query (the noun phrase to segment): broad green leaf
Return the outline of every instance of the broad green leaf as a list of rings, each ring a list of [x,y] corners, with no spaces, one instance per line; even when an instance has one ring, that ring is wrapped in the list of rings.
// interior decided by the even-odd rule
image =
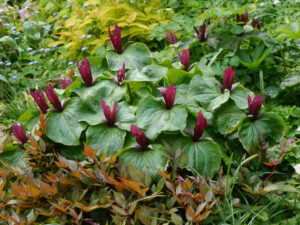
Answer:
[[[181,148],[183,153],[181,157],[187,157],[186,160],[189,169],[194,173],[196,172],[207,178],[211,178],[219,169],[221,162],[221,151],[219,145],[212,141],[205,141],[193,142],[192,138],[188,137],[184,137],[174,142],[174,149],[178,149]]]
[[[138,69],[140,70],[147,65],[151,64],[151,61],[150,52],[148,48],[145,44],[141,43],[135,43],[126,47],[126,48],[122,54],[119,54],[113,51],[111,51],[107,52],[106,57],[108,65],[111,70],[115,71],[119,70],[122,66],[124,61],[126,69]]]
[[[239,84],[233,91],[230,95],[230,97],[240,109],[244,109],[248,108],[248,97],[247,99],[248,94],[250,91],[245,88],[241,85]]]
[[[273,144],[273,142],[279,142],[283,135],[285,126],[282,118],[278,115],[274,113],[264,113],[261,118],[258,119],[252,122],[250,118],[245,118],[242,122],[241,126],[239,128],[238,132],[238,136],[244,148],[249,152],[250,152],[252,146],[255,150],[259,144],[259,136],[261,135],[264,142],[269,142],[269,144]]]
[[[166,77],[166,76],[168,69],[165,67],[160,66],[156,65],[147,65],[149,66],[145,66],[141,71],[137,69],[132,70],[128,71],[126,78],[126,80],[131,81],[147,81],[155,83]]]
[[[206,76],[199,76],[197,75],[191,80],[188,92],[188,96],[193,98],[197,101],[204,107],[208,109],[209,111],[213,111],[219,107],[229,99],[230,94],[228,90],[226,90],[222,95],[220,88],[217,84],[217,82],[215,78]]]
[[[16,145],[11,143],[6,145],[4,150],[0,154],[0,159],[12,166],[18,166],[16,165],[22,166],[20,165],[25,166],[25,162],[23,157],[25,156],[25,153],[19,145]],[[0,161],[0,165],[2,168],[2,165]]]
[[[126,134],[126,131],[122,130],[116,126],[110,127],[105,124],[100,124],[98,125],[89,127],[86,132],[87,144],[93,148],[95,148],[93,149],[99,148],[97,155],[100,156],[104,154],[111,156],[112,156],[119,152],[123,147],[124,142]]]
[[[157,99],[150,95],[143,99],[142,99],[138,107],[136,117],[138,126],[146,130],[146,136],[150,139],[155,139],[161,132],[166,131],[180,131],[184,129],[186,125],[187,113],[186,108],[182,105],[174,105],[170,110],[166,109],[165,104],[161,99]]]
[[[237,129],[237,127],[241,121],[246,115],[245,112],[241,111],[234,103],[233,101],[228,101],[228,102],[224,104],[218,109],[216,111],[214,115],[214,119],[213,122],[215,130],[223,134],[227,134],[231,133]]]
[[[87,87],[83,84],[80,89],[74,89],[74,92],[79,96],[83,103],[83,108],[87,108],[86,110],[92,111],[96,113],[97,112],[99,111],[102,99],[106,101],[109,104],[115,101],[115,100],[118,101],[122,99],[125,95],[126,91],[126,87],[124,85],[120,87],[112,81],[110,80],[101,80],[97,82],[91,87]]]
[[[83,130],[86,128],[86,124],[82,122],[79,122],[78,117],[78,111],[80,106],[80,102],[79,98],[74,98],[69,101],[66,104],[63,111],[61,112],[52,111],[47,114],[48,121],[47,122],[47,130],[46,134],[48,138],[55,142],[70,146],[76,145],[80,145],[79,139]]]
[[[38,109],[34,110],[35,109],[30,109],[25,112],[19,117],[18,121],[23,123],[27,130],[31,130],[32,131],[37,124],[38,120],[39,122],[40,111]]]
[[[15,48],[19,47],[18,46],[15,40],[9,36],[4,36],[0,38],[0,42],[2,46],[3,45],[6,44],[11,46]]]
[[[0,74],[0,80],[6,83],[8,83],[8,82],[7,78]]]
[[[284,78],[285,79],[281,82],[280,86],[283,90],[284,89],[287,87],[296,86],[294,85],[299,85],[300,83],[300,74],[294,74],[290,75]]]
[[[145,151],[144,151],[137,149],[132,148],[121,153],[120,156],[121,161],[132,165],[140,169],[146,173],[146,172],[150,172],[154,180],[158,180],[160,177],[159,173],[158,175],[158,170],[165,170],[165,168],[168,158],[167,156],[168,154],[164,149],[162,145],[155,144],[150,147],[152,148]]]
[[[173,69],[169,69],[167,75],[168,78],[167,83],[169,86],[172,82],[175,85],[184,84],[188,84],[190,81],[193,75],[191,73],[187,72],[184,70],[180,69],[176,69],[172,68]]]

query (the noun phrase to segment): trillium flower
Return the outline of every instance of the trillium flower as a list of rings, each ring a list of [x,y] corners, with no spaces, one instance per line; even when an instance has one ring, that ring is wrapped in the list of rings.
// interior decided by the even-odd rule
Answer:
[[[259,21],[254,18],[252,20],[252,27],[254,28],[261,29],[261,28],[265,21],[263,19],[259,24]]]
[[[43,90],[42,92],[41,88],[39,92],[36,88],[33,93],[31,90],[30,92],[31,96],[32,96],[40,109],[43,114],[46,114],[49,108],[45,98],[44,95]]]
[[[131,134],[136,138],[136,142],[140,145],[136,148],[143,150],[146,150],[148,145],[147,139],[145,135],[141,130],[140,128],[133,124],[131,124]]]
[[[189,49],[185,49],[181,52],[183,53],[181,55],[179,51],[177,51],[182,65],[184,66],[186,71],[189,71],[189,60],[190,58]]]
[[[117,79],[114,77],[112,77],[112,79],[114,82],[120,86],[122,86],[123,82],[122,84],[123,79],[124,81],[126,77],[125,70],[125,65],[124,62],[122,68],[120,68],[118,72]]]
[[[171,43],[174,44],[178,42],[177,38],[173,30],[171,30],[171,34],[168,32],[166,32],[166,36],[168,40],[170,40]]]
[[[61,112],[63,111],[63,107],[58,97],[54,91],[54,90],[50,83],[46,88],[46,94],[51,104],[52,104],[56,111]]]
[[[248,95],[248,115],[252,115],[255,119],[259,117],[258,111],[259,111],[263,103],[263,95],[261,94],[258,95],[253,98],[253,101],[250,95]]]
[[[202,113],[201,110],[200,110],[197,117],[196,124],[194,130],[194,134],[193,139],[195,142],[199,141],[199,139],[202,135],[205,128],[207,128],[207,120],[204,118]]]
[[[118,54],[121,54],[123,52],[122,47],[121,37],[121,33],[120,29],[118,25],[115,25],[114,28],[113,35],[111,32],[110,27],[108,27],[109,37],[110,35],[111,42],[115,50]]]
[[[93,79],[90,66],[89,62],[87,58],[85,58],[81,63],[80,67],[79,64],[78,60],[77,62],[77,66],[83,80],[85,84],[85,85],[89,87],[93,85]]]
[[[104,113],[106,120],[106,124],[109,126],[114,126],[116,117],[117,106],[117,102],[115,100],[112,112],[110,108],[103,99],[102,101],[101,99],[101,107]]]
[[[223,85],[219,85],[221,89],[222,93],[227,89],[231,92],[233,91],[234,87],[232,84],[233,83],[235,71],[233,70],[231,66],[230,66],[224,71],[223,78]]]
[[[194,29],[196,33],[197,40],[199,40],[201,42],[205,42],[207,40],[208,34],[207,32],[206,34],[206,26],[207,26],[205,22],[199,27],[199,31],[194,25]]]
[[[61,82],[62,88],[65,89],[72,83],[72,79],[68,78],[66,79],[62,79]]]
[[[15,122],[12,127],[12,130],[15,137],[22,142],[23,146],[28,140],[28,137],[26,136],[24,128],[22,122],[21,125],[17,125]]]
[[[176,93],[176,88],[172,82],[169,87],[167,89],[162,87],[157,89],[163,94],[164,102],[165,100],[165,105],[168,110],[170,110],[174,104],[175,97]]]

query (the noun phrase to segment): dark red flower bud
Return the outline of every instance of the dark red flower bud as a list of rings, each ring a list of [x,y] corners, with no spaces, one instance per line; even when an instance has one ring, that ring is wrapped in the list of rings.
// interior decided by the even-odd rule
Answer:
[[[42,90],[40,88],[40,93],[37,89],[35,90],[33,91],[35,92],[30,91],[31,96],[32,96],[40,109],[43,114],[46,114],[48,109],[49,109],[48,105],[44,96],[44,94]]]
[[[205,118],[203,116],[201,110],[200,110],[197,117],[196,124],[194,130],[194,132],[193,141],[197,142],[202,135],[205,128],[207,128],[207,122]]]
[[[196,33],[197,40],[199,40],[201,42],[205,42],[207,39],[208,34],[206,34],[206,26],[207,26],[205,22],[199,27],[199,31],[195,26],[194,29]]]
[[[168,110],[171,109],[174,104],[175,97],[176,93],[176,88],[172,82],[169,87],[167,89],[162,87],[157,89],[163,94],[164,102],[165,100],[165,105]]]
[[[24,128],[22,122],[20,126],[15,123],[14,123],[12,127],[13,133],[16,138],[21,141],[23,145],[28,141],[28,137],[26,136]]]
[[[101,99],[101,107],[104,113],[106,120],[107,125],[110,126],[114,126],[116,117],[117,106],[117,102],[115,100],[112,112],[110,108],[103,99],[102,101]]]
[[[224,71],[223,80],[223,86],[222,91],[225,91],[223,90],[228,89],[230,92],[232,88],[232,85],[234,78],[235,71],[233,70],[231,66],[230,66]]]
[[[184,49],[181,55],[179,51],[177,51],[182,65],[184,66],[186,71],[189,71],[189,60],[190,58],[189,49]]]
[[[52,86],[51,85],[50,83],[46,88],[46,94],[51,104],[52,104],[56,111],[61,112],[63,111],[63,108],[61,103]]]
[[[131,124],[131,134],[136,138],[136,142],[140,145],[140,149],[142,150],[146,150],[148,145],[147,139],[145,135],[141,130],[140,128],[133,124]]]
[[[256,116],[261,107],[263,103],[263,95],[261,94],[258,95],[253,98],[253,100],[252,100],[249,94],[248,97],[248,107],[249,111],[248,114],[255,116]]]
[[[109,37],[110,35],[111,42],[115,50],[118,54],[120,54],[124,51],[122,50],[121,33],[120,29],[117,24],[116,26],[115,24],[114,29],[114,34],[111,33],[110,27],[108,27]]]
[[[238,13],[236,21],[239,23],[242,23],[239,25],[243,26],[247,24],[246,23],[248,22],[248,13],[247,9],[246,9],[244,14],[239,15]]]
[[[72,83],[72,79],[68,78],[66,79],[62,79],[61,82],[62,88],[65,89]]]
[[[254,28],[261,29],[261,28],[265,21],[263,19],[260,24],[259,21],[254,18],[252,20],[252,27]]]
[[[78,60],[77,62],[77,66],[83,80],[85,84],[85,85],[89,87],[93,85],[93,79],[90,66],[88,59],[85,58],[81,63],[80,67],[79,64]]]
[[[116,83],[120,86],[122,86],[122,81],[125,80],[126,76],[125,71],[125,65],[124,62],[122,68],[119,69],[117,77],[117,81]]]
[[[171,43],[174,44],[178,42],[177,38],[174,32],[172,31],[174,30],[171,30],[171,34],[168,32],[166,32],[166,36],[168,39],[168,41],[169,39]]]

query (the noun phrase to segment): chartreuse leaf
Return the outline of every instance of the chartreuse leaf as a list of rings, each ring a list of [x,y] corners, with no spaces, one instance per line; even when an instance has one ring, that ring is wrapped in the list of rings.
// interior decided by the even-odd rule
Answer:
[[[131,106],[126,102],[122,102],[117,104],[116,123],[117,126],[121,127],[121,128],[129,131],[131,123],[134,123],[135,119],[134,113],[136,109],[135,107]],[[82,110],[80,110],[79,115],[79,121],[84,121],[91,125],[96,125],[104,122],[106,119],[103,112],[102,108],[99,105],[99,110],[96,112],[86,109],[88,108],[81,107]],[[112,110],[113,104],[113,103],[109,104],[108,104]]]
[[[189,97],[192,97],[197,101],[204,107],[208,109],[209,111],[213,111],[219,107],[229,99],[230,94],[228,90],[225,90],[223,94],[221,92],[220,87],[219,87],[215,78],[207,76],[202,76],[196,75],[198,76],[194,76],[190,83],[188,94]]]
[[[140,70],[147,65],[151,64],[150,50],[148,48],[145,44],[141,43],[135,43],[130,45],[124,50],[122,54],[119,54],[113,51],[111,51],[107,52],[106,57],[108,65],[111,70],[115,71],[119,70],[122,66],[124,61],[126,69],[138,69]]]
[[[211,178],[219,169],[221,162],[221,151],[219,145],[212,141],[205,141],[193,142],[192,138],[188,137],[184,137],[177,140],[174,145],[174,149],[182,149],[182,157],[186,157],[186,162],[189,169],[193,172],[199,173],[207,178]]]
[[[187,113],[186,108],[182,105],[174,105],[170,110],[166,109],[165,104],[161,99],[157,99],[150,95],[145,98],[141,100],[137,110],[136,117],[138,126],[146,130],[146,136],[150,139],[155,139],[161,132],[166,131],[180,131],[184,129],[186,125]]]
[[[143,81],[143,82],[147,81],[155,83],[166,77],[166,76],[168,69],[165,67],[160,66],[156,65],[147,65],[149,66],[145,66],[140,72],[138,69],[131,70],[127,73],[126,80],[129,81]]]
[[[63,111],[61,112],[52,111],[48,113],[47,130],[46,134],[48,138],[55,142],[70,146],[76,145],[80,145],[79,139],[82,132],[86,127],[86,124],[82,122],[79,122],[78,117],[78,112],[80,105],[80,98],[74,98],[69,101],[66,104]]]
[[[235,103],[238,108],[243,109],[247,109],[248,107],[248,99],[247,97],[250,92],[250,91],[241,85],[239,84],[233,91],[230,95],[230,97]]]
[[[79,96],[83,103],[80,110],[77,111],[93,111],[95,114],[99,111],[102,99],[106,101],[108,104],[112,103],[116,100],[117,101],[121,100],[125,95],[126,91],[126,87],[124,86],[119,86],[112,81],[110,80],[101,80],[97,82],[91,87],[87,87],[83,84],[80,89],[74,89],[74,92]],[[80,118],[82,118],[81,115]]]
[[[89,127],[86,132],[86,136],[87,142],[88,145],[95,149],[99,148],[97,155],[100,156],[104,154],[111,156],[115,155],[117,152],[123,148],[124,140],[125,140],[126,132],[125,130],[122,130],[116,126],[110,127],[105,124],[100,124],[98,125]]]
[[[233,101],[228,101],[228,102],[224,104],[218,109],[216,111],[214,115],[214,119],[213,122],[215,130],[223,134],[229,134],[236,130],[242,119],[246,116],[245,112],[241,111],[236,105]]]
[[[250,118],[245,118],[242,122],[241,126],[239,128],[238,132],[238,136],[244,148],[250,153],[251,147],[256,149],[259,143],[260,134],[264,142],[269,142],[270,145],[273,142],[279,142],[283,135],[285,126],[282,118],[278,115],[274,113],[264,113],[261,118],[258,119],[252,122]]]
[[[154,180],[158,180],[160,177],[158,173],[158,170],[164,170],[168,159],[167,154],[162,145],[155,144],[150,147],[152,148],[145,151],[133,148],[125,151],[120,154],[120,159],[124,162],[132,165],[140,169],[145,172],[145,173],[149,171],[152,176]]]

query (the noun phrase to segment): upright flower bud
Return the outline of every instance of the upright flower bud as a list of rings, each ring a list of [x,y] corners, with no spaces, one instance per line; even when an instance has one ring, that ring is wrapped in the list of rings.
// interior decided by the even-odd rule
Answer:
[[[182,65],[184,66],[186,71],[189,71],[189,60],[190,58],[189,49],[184,49],[181,55],[179,51],[177,51]]]
[[[117,84],[120,86],[122,86],[123,82],[123,79],[124,81],[126,77],[125,70],[125,64],[123,63],[122,69],[121,67],[118,71],[117,79],[114,77],[112,77],[112,80]]]
[[[232,85],[234,78],[235,71],[233,70],[231,66],[230,66],[224,71],[223,80],[222,92],[226,89],[228,89],[230,92],[232,88]]]
[[[121,54],[123,52],[121,38],[121,32],[119,27],[117,26],[119,25],[115,25],[114,28],[113,35],[111,32],[110,27],[108,27],[109,37],[110,35],[111,42],[115,50],[118,54]]]
[[[72,83],[72,79],[68,78],[66,79],[61,79],[61,84],[63,89],[65,89]]]
[[[252,101],[250,94],[249,96],[248,94],[248,113],[249,115],[253,115],[255,117],[257,116],[258,112],[260,109],[263,103],[263,96],[264,95],[260,94],[256,96],[255,96]]]
[[[46,88],[46,94],[51,104],[52,104],[56,111],[61,112],[63,111],[63,108],[61,103],[52,86],[51,85],[50,83]]]
[[[12,127],[13,133],[16,138],[21,141],[23,145],[28,141],[28,137],[26,136],[24,128],[22,122],[21,125],[17,125],[15,122]]]
[[[236,21],[242,24],[239,25],[243,26],[247,24],[246,23],[248,22],[248,13],[247,9],[246,9],[244,14],[239,15],[238,13]]]
[[[261,29],[261,28],[265,21],[263,19],[259,24],[259,21],[254,18],[252,20],[252,27],[254,28]]]
[[[48,105],[44,96],[44,94],[42,90],[40,88],[40,92],[36,89],[35,88],[34,92],[30,91],[31,96],[33,97],[39,108],[43,114],[46,114],[48,109],[49,109]]]
[[[172,31],[174,30],[171,30],[171,34],[168,32],[166,32],[166,36],[169,41],[173,44],[177,43],[178,41],[176,36],[174,32]]]
[[[93,85],[93,79],[90,66],[89,62],[87,58],[85,58],[81,63],[80,67],[79,64],[78,60],[77,62],[77,66],[83,80],[85,84],[85,85],[89,87]]]
[[[202,135],[205,128],[207,128],[207,122],[205,118],[203,116],[201,110],[200,110],[197,117],[196,124],[194,129],[194,133],[193,140],[195,142],[197,142]]]
[[[146,150],[148,145],[147,139],[145,135],[141,130],[140,128],[133,124],[131,124],[131,134],[136,138],[136,142],[141,146],[138,147],[142,150]]]
[[[172,82],[169,87],[167,89],[162,87],[157,89],[163,94],[164,102],[165,100],[165,105],[168,110],[170,110],[174,104],[175,97],[176,93],[176,88]]]
[[[115,100],[112,112],[110,108],[103,99],[102,101],[101,99],[101,107],[104,113],[106,120],[106,124],[109,126],[114,126],[116,117],[117,106],[117,102]]]
[[[208,36],[206,33],[206,24],[204,23],[199,27],[199,31],[194,25],[194,29],[196,33],[197,40],[199,40],[201,42],[205,42],[207,40],[207,36]]]

